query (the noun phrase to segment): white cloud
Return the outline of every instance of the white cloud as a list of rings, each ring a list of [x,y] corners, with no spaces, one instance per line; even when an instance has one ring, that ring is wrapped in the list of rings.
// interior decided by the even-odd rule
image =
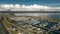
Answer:
[[[10,10],[11,11],[60,11],[60,7],[51,7],[39,5],[35,4],[31,5],[27,6],[29,5],[26,6],[26,5],[14,4],[16,5],[10,4],[3,4],[5,5],[0,5],[0,11],[4,11],[2,10],[6,11]]]

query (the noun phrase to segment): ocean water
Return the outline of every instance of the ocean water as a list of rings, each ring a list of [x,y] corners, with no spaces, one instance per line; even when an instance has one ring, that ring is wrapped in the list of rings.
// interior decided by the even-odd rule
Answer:
[[[47,18],[53,18],[60,19],[60,13],[18,13],[13,15],[20,16],[37,16]]]

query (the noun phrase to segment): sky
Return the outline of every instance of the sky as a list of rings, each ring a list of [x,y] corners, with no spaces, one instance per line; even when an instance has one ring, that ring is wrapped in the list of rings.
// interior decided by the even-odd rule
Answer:
[[[20,11],[24,11],[22,10],[27,11],[38,11],[36,10],[41,11],[41,10],[46,11],[60,11],[60,0],[0,0],[0,12],[2,10],[6,11],[4,10],[8,10],[15,11],[13,10],[18,11],[16,10]]]

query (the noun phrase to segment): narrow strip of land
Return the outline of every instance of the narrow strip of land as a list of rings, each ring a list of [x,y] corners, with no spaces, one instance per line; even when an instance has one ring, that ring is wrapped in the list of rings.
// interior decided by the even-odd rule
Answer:
[[[9,34],[9,33],[7,29],[5,26],[1,21],[0,19],[0,34]]]

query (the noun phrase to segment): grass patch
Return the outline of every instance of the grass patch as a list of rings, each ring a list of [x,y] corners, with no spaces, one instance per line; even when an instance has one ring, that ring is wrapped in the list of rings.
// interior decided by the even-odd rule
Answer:
[[[18,32],[11,30],[9,31],[13,34],[18,34]]]

